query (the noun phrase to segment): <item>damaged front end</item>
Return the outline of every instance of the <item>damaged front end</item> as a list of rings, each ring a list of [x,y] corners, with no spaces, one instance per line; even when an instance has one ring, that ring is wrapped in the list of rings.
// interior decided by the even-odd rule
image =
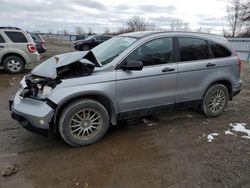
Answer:
[[[100,66],[94,56],[92,52],[83,52],[85,53],[77,52],[70,53],[64,54],[53,57],[42,63],[32,70],[31,73],[26,76],[21,80],[20,84],[20,88],[15,95],[10,98],[9,103],[9,107],[11,111],[11,115],[13,119],[17,120],[24,128],[32,132],[39,133],[37,134],[47,135],[53,123],[52,120],[56,107],[56,104],[52,101],[48,99],[50,94],[56,89],[56,87],[66,79],[85,76],[92,74],[96,66]]]
[[[20,85],[21,90],[22,90],[20,94],[21,97],[24,98],[28,97],[29,98],[41,100],[45,99],[52,90],[54,88],[59,84],[61,83],[60,79],[55,79],[47,78],[35,75],[30,74],[26,76],[25,76],[21,82]]]
[[[38,66],[34,69],[32,71],[29,75],[25,76],[23,80],[21,81],[20,86],[22,91],[19,95],[23,98],[27,97],[40,100],[44,100],[55,87],[62,82],[63,79],[66,79],[78,77],[87,76],[93,73],[94,69],[97,65],[99,67],[101,66],[98,61],[90,50],[89,52],[73,52],[55,56],[49,59]]]

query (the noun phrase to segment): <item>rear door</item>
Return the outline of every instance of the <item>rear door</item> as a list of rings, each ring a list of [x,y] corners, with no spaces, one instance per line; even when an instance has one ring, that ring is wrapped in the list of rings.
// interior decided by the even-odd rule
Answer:
[[[176,96],[176,103],[180,103],[192,101],[197,101],[201,99],[205,88],[208,87],[203,83],[206,83],[206,79],[210,77],[211,73],[212,72],[219,67],[212,61],[208,41],[199,38],[187,37],[178,37],[178,50],[179,54],[178,71],[177,85]]]
[[[121,69],[117,70],[117,98],[119,110],[122,114],[128,112],[137,110],[137,112],[142,114],[146,113],[146,108],[165,106],[167,107],[174,106],[175,102],[175,96],[177,73],[177,64],[173,60],[173,38],[158,38],[150,41],[142,45],[134,51],[125,59],[124,63],[131,60],[140,61],[143,63],[143,69],[140,71],[125,71]],[[140,114],[130,114],[133,116],[136,116]],[[152,113],[150,110],[147,112]]]
[[[30,53],[27,47],[28,40],[22,32],[18,31],[4,31],[5,35],[9,38],[12,43],[9,43],[9,47],[11,48],[12,47],[17,48],[25,52]]]

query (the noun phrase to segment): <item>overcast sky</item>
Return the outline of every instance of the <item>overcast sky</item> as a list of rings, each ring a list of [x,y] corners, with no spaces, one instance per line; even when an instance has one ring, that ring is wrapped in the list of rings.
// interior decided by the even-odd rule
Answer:
[[[227,2],[222,0],[57,0],[4,0],[0,0],[0,5],[1,9],[0,14],[0,25],[5,26],[15,26],[20,27],[25,30],[46,32],[46,31],[50,30],[54,32],[65,29],[74,32],[76,26],[82,26],[87,31],[90,26],[95,32],[102,32],[107,26],[111,31],[115,31],[119,28],[124,26],[129,18],[133,16],[142,16],[149,22],[154,23],[156,27],[168,29],[170,24],[173,19],[179,19],[190,24],[190,28],[198,30],[201,26],[203,30],[209,29],[213,33],[221,33],[222,29],[227,29],[227,15],[226,10]]]

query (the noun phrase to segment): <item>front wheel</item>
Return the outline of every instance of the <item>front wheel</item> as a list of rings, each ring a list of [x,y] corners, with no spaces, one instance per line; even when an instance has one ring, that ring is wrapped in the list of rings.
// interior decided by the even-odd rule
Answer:
[[[78,100],[70,104],[65,108],[60,117],[59,127],[59,131],[61,136],[64,140],[64,141],[72,146],[84,146],[96,143],[104,136],[108,128],[109,124],[109,116],[107,111],[103,105],[96,101],[89,99],[81,99],[83,100]]]
[[[226,107],[229,99],[229,95],[228,90],[224,85],[220,84],[215,84],[208,89],[203,100],[202,106],[202,110],[204,114],[208,117],[216,117],[222,114]]]

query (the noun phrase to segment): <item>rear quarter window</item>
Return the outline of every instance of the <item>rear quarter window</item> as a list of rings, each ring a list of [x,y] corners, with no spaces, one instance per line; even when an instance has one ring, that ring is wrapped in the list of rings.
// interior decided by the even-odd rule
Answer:
[[[3,37],[2,37],[0,33],[0,43],[5,43],[5,41]]]
[[[28,42],[26,38],[23,33],[19,32],[7,31],[5,31],[5,33],[9,38],[12,42],[17,43],[26,43]]]
[[[218,44],[213,42],[210,42],[210,47],[214,58],[227,57],[231,56],[232,52],[231,54],[231,51],[221,45]]]

